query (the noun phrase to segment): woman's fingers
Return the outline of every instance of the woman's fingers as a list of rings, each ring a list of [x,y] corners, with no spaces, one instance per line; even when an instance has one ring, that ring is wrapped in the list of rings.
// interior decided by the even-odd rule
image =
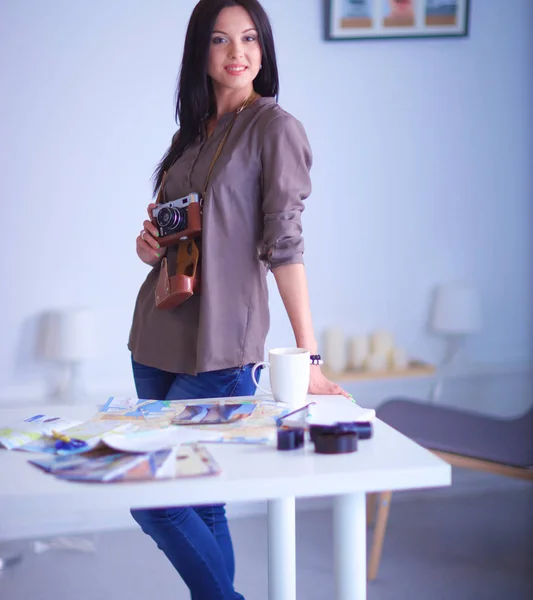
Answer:
[[[157,244],[156,240],[151,236],[147,234],[145,230],[141,230],[141,232],[137,238],[137,246],[138,250],[147,252],[151,252],[155,256],[161,251]]]
[[[153,265],[157,263],[161,257],[166,254],[166,248],[162,248],[158,240],[159,234],[158,230],[152,221],[153,209],[158,205],[154,203],[150,203],[147,208],[148,217],[150,217],[143,222],[143,227],[136,239],[136,245],[137,253],[143,262]]]
[[[345,396],[347,398],[351,399],[353,398],[352,394],[351,394],[347,392],[342,388],[340,386],[336,386],[338,390],[333,393],[338,394]]]
[[[161,248],[159,243],[146,229],[142,229],[137,239],[137,246],[139,255],[144,262],[157,260],[163,256],[165,249]]]
[[[144,262],[151,265],[157,264],[160,259],[165,253],[166,249],[156,249],[151,246],[139,235],[136,240],[136,245],[137,253],[140,259]]]
[[[332,390],[327,393],[337,395],[342,395],[348,398],[352,398],[352,395],[347,392],[339,385],[335,383],[330,381],[330,390]]]
[[[336,383],[330,381],[329,383],[328,381],[328,394],[338,394],[345,395],[345,393],[343,389],[337,384],[334,384]]]
[[[157,264],[162,257],[166,254],[166,248],[162,248],[158,240],[159,234],[158,230],[152,221],[153,209],[158,205],[154,203],[150,203],[147,208],[148,219],[144,220],[143,227],[136,239],[136,250],[139,257],[145,263],[153,266]]]
[[[155,238],[159,237],[159,233],[157,228],[151,221],[147,220],[146,219],[143,223],[144,230],[146,233],[144,237],[148,237],[146,236],[149,235],[153,238]]]
[[[336,395],[342,395],[348,398],[352,398],[351,394],[345,391],[341,386],[334,382],[329,380],[320,372],[312,373],[310,382],[309,393],[313,394]]]
[[[153,218],[153,209],[158,205],[155,203],[150,203],[147,208],[147,211],[149,219],[152,220]]]

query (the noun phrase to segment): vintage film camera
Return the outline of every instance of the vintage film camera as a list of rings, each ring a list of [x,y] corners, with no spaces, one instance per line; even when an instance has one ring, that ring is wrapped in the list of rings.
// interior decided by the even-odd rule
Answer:
[[[152,210],[152,219],[159,232],[159,236],[158,240],[161,246],[168,246],[179,242],[197,237],[201,232],[202,197],[196,193],[191,193],[186,196],[175,200],[158,205]]]

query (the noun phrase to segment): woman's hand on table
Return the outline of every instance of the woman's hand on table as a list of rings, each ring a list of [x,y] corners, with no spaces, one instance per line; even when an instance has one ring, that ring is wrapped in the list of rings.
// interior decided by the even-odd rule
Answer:
[[[309,394],[322,395],[342,395],[348,398],[352,399],[352,395],[347,392],[337,384],[331,381],[324,376],[319,365],[311,365],[310,370]]]

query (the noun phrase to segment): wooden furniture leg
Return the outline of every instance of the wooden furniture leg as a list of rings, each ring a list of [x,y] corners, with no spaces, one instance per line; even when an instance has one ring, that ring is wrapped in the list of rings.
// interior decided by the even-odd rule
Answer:
[[[482,471],[524,480],[528,480],[533,481],[533,469],[526,467],[517,467],[480,459],[468,457],[463,455],[447,452],[429,449],[434,454],[452,466],[457,467],[465,468],[477,471]]]
[[[533,481],[533,469],[516,467],[468,457],[457,454],[442,451],[430,450],[436,455],[452,466],[466,468],[477,471],[484,471],[515,478]],[[382,492],[379,496],[376,521],[368,567],[368,580],[372,581],[377,577],[381,556],[391,499],[391,492]],[[368,494],[367,499],[367,523],[369,526],[374,519],[375,505],[375,494]]]
[[[378,493],[366,493],[366,521],[367,527],[371,527],[374,525],[376,516],[376,508]]]
[[[392,493],[391,491],[379,493],[377,516],[369,562],[368,567],[368,580],[371,581],[376,578],[380,562],[388,517]]]

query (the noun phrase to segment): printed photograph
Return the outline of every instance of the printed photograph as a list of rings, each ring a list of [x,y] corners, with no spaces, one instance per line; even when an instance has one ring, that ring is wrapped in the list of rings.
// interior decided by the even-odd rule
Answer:
[[[188,404],[172,418],[172,424],[191,425],[201,425],[227,423],[248,417],[256,406],[252,404],[226,404],[222,405],[218,404]]]
[[[425,22],[427,26],[448,26],[457,24],[458,6],[457,0],[426,0]]]
[[[368,28],[372,27],[372,21],[371,4],[372,0],[343,0],[342,8],[341,25],[344,29],[361,28]]]
[[[383,0],[384,6],[384,14],[383,23],[385,27],[413,27],[415,24],[415,0]]]

